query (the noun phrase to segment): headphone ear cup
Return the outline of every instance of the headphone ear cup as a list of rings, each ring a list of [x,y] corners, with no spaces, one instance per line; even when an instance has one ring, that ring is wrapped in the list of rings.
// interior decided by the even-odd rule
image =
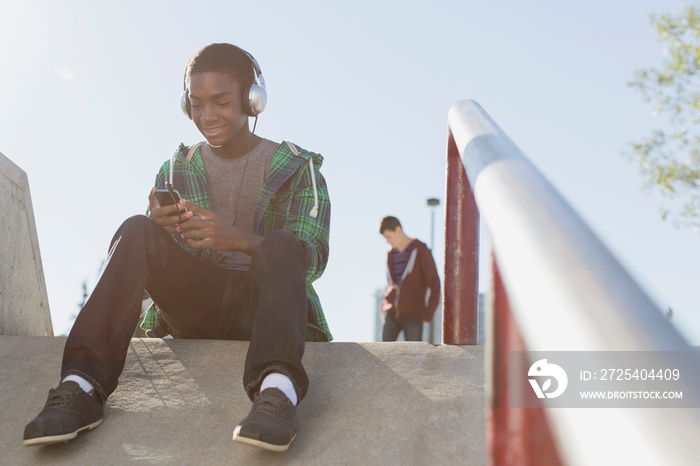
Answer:
[[[188,89],[185,89],[182,94],[181,99],[181,108],[184,114],[190,119],[192,119],[191,108],[189,99],[188,94]]]
[[[253,117],[258,115],[263,112],[266,106],[267,101],[267,97],[266,90],[255,82],[250,87],[248,94],[247,114]]]

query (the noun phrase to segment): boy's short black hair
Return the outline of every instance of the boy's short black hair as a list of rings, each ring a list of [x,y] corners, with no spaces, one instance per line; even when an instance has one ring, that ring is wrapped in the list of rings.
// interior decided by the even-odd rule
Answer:
[[[397,227],[400,227],[401,225],[400,221],[396,217],[390,216],[385,216],[381,221],[379,229],[380,234],[383,234],[385,230],[395,231]]]
[[[201,72],[208,72],[210,71],[226,73],[240,85],[243,90],[247,89],[254,81],[255,75],[253,69],[253,65],[248,55],[238,47],[234,45],[226,43],[213,43],[200,48],[190,59],[187,65],[184,80],[186,88],[192,75]]]

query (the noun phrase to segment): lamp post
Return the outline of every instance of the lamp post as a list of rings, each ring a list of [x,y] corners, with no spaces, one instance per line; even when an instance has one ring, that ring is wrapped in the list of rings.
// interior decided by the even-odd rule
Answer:
[[[431,212],[431,226],[430,249],[432,255],[434,248],[434,230],[435,208],[440,205],[440,200],[437,198],[428,198],[426,202],[430,208]],[[433,318],[428,325],[428,342],[432,344],[434,343],[434,315]]]

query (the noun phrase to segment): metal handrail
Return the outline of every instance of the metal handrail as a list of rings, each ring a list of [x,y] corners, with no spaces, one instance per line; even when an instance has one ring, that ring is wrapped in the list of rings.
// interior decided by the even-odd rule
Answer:
[[[665,360],[668,351],[690,350],[685,340],[665,318],[657,306],[571,207],[481,107],[475,101],[465,100],[454,104],[448,115],[450,135],[447,147],[453,146],[459,154],[480,215],[489,230],[495,263],[501,276],[513,316],[528,351],[655,351],[655,366],[668,368],[672,361]],[[614,443],[616,449],[633,456],[624,457],[624,464],[643,464],[657,457],[667,464],[670,458],[688,461],[690,451],[698,452],[697,434],[700,424],[697,410],[672,409],[668,410],[596,410],[600,416],[625,420],[635,431],[621,436],[616,426],[597,424],[590,429],[590,410],[556,408],[546,411],[560,454],[569,464],[592,464],[596,448]],[[684,397],[700,398],[700,370],[687,368],[683,387]],[[461,257],[474,251],[475,245],[461,244]],[[448,222],[446,237],[455,237]],[[446,278],[445,300],[450,295]],[[458,311],[472,315],[473,309]],[[643,461],[634,463],[635,454]],[[607,448],[598,452],[611,454]],[[445,218],[455,217],[449,211]]]

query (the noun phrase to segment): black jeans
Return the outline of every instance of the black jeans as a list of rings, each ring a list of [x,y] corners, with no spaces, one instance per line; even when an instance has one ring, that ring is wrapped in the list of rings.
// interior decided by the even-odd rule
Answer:
[[[271,372],[279,372],[289,376],[295,387],[300,401],[308,390],[308,378],[301,361],[304,351],[308,308],[305,277],[305,258],[301,244],[293,233],[279,229],[264,239],[256,249],[248,272],[227,270],[186,253],[162,227],[146,216],[135,216],[126,220],[114,236],[103,272],[92,294],[78,316],[67,339],[62,362],[62,378],[72,374],[80,375],[92,383],[105,401],[115,389],[124,366],[129,343],[139,319],[143,293],[146,289],[162,311],[163,317],[176,334],[190,338],[250,340],[243,381],[246,392],[252,400],[264,377]]]
[[[386,313],[383,329],[383,341],[386,342],[396,341],[397,338],[401,330],[403,330],[405,341],[422,341],[423,321],[419,318],[398,318],[390,313]]]

